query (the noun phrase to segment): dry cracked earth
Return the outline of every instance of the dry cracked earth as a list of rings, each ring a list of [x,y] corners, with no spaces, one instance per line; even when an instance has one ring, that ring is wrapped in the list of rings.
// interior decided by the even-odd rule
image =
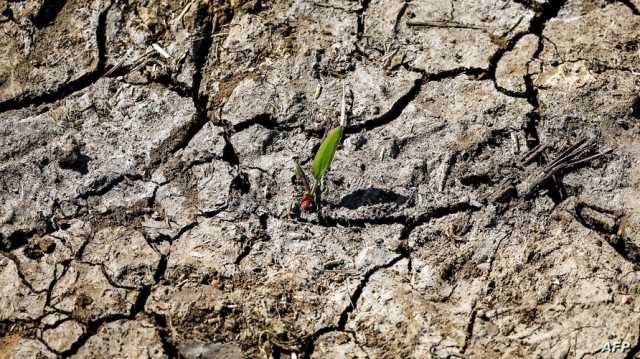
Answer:
[[[1,0],[0,5],[0,358],[245,358],[634,358],[640,348],[640,1],[560,0],[272,0]],[[348,122],[341,146],[313,210],[301,211],[298,204],[303,189],[292,170],[294,157],[307,169],[327,129],[337,125],[344,85]]]

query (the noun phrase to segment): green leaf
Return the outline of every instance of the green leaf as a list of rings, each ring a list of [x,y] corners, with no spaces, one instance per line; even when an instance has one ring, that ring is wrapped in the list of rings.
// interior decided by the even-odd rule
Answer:
[[[329,170],[342,134],[342,127],[337,127],[329,132],[325,139],[320,146],[312,164],[312,173],[317,182],[321,177],[325,175]]]
[[[296,175],[302,182],[304,186],[306,192],[309,193],[311,190],[308,183],[307,178],[303,170],[297,161],[294,160],[294,170]]]

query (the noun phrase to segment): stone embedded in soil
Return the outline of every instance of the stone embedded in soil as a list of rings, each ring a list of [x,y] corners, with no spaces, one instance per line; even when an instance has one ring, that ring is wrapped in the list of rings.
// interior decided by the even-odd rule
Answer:
[[[158,330],[153,322],[148,319],[142,318],[131,320],[119,320],[103,324],[94,335],[90,337],[87,341],[72,358],[106,357],[147,358],[155,359],[160,358],[167,358],[168,354],[164,351]]]
[[[3,21],[0,25],[5,42],[0,49],[0,104],[9,101],[39,96],[56,91],[69,83],[90,75],[98,69],[99,55],[99,47],[97,35],[100,14],[106,9],[105,1],[82,1],[72,0],[63,4],[57,13],[54,9],[46,9],[52,6],[45,0],[39,8],[34,7],[35,4],[9,4],[8,7],[12,12],[17,24],[12,21]]]

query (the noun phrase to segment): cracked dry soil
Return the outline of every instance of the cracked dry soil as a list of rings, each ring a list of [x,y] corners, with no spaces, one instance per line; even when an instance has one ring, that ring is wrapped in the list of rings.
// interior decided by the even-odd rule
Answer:
[[[634,358],[640,351],[640,24],[638,0],[431,0],[272,0],[0,0],[0,358],[254,358],[446,358]],[[292,157],[307,167],[326,130],[336,124],[344,83],[349,123],[315,211],[286,213],[293,194],[302,191],[292,172]],[[626,342],[625,350],[602,352],[604,344]],[[157,43],[170,57],[151,48]]]

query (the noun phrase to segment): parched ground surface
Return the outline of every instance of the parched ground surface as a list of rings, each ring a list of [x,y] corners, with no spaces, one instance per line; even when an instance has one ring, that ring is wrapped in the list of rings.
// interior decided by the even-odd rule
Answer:
[[[403,1],[399,0],[231,0],[0,0],[0,358],[256,358],[446,358],[632,358],[640,352],[640,5],[636,0]],[[336,125],[344,85],[349,124],[314,211],[300,211],[297,205],[302,188],[291,170],[294,157],[307,168],[326,130]],[[608,343],[617,353],[602,352]]]

